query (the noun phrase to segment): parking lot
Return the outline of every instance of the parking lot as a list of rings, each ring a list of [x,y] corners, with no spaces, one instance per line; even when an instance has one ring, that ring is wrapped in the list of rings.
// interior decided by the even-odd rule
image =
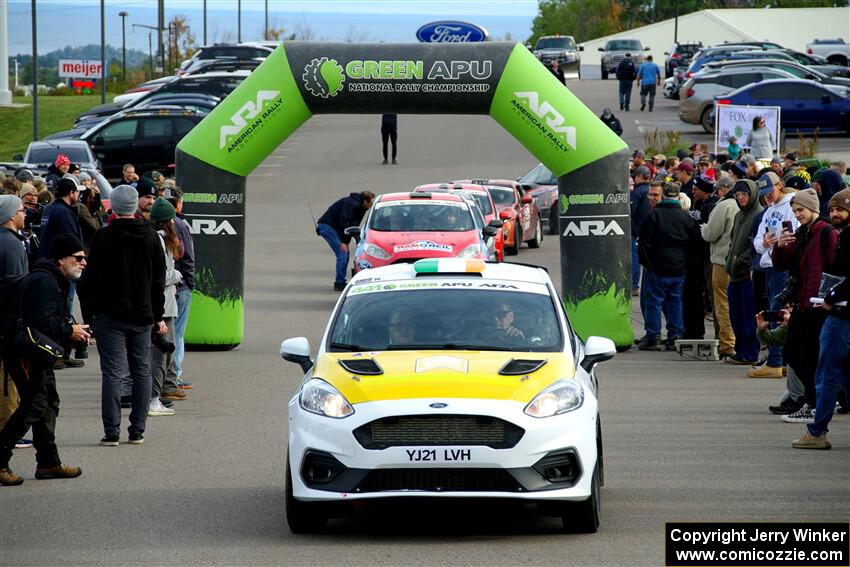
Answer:
[[[556,535],[552,523],[511,507],[476,501],[425,503],[365,510],[356,518],[335,521],[325,535],[293,536],[286,527],[283,505],[287,429],[286,404],[302,378],[296,366],[282,361],[277,353],[282,338],[304,335],[316,345],[338,294],[332,291],[333,256],[314,231],[311,210],[318,215],[338,197],[366,189],[379,193],[409,189],[421,183],[476,177],[517,178],[537,164],[533,157],[488,117],[399,116],[399,165],[380,165],[380,117],[325,115],[312,118],[257,168],[247,183],[245,339],[233,352],[189,352],[185,363],[186,377],[195,383],[187,401],[177,402],[175,416],[150,418],[144,446],[100,447],[100,378],[96,356],[83,367],[57,373],[62,405],[56,436],[65,463],[83,466],[81,478],[61,481],[34,481],[35,458],[31,450],[17,451],[11,466],[27,480],[21,487],[0,490],[0,556],[4,565],[69,563],[74,564],[482,564],[659,565],[663,563],[665,521],[846,521],[850,503],[850,440],[848,415],[838,415],[832,424],[832,451],[793,451],[789,445],[804,426],[785,424],[766,410],[782,393],[783,381],[746,379],[742,368],[719,363],[680,360],[675,353],[626,351],[599,369],[605,462],[601,531],[593,535]],[[681,128],[673,102],[659,97],[655,112],[619,113],[630,147],[642,147],[646,130]],[[616,81],[568,81],[568,86],[598,114],[606,106],[616,109]],[[560,276],[558,239],[547,236],[539,250],[521,249],[515,260],[546,266],[558,286]],[[847,138],[830,137],[821,145],[827,155],[847,153]],[[682,137],[694,143],[710,143],[700,126],[687,126]],[[635,335],[643,335],[639,311],[633,306]]]

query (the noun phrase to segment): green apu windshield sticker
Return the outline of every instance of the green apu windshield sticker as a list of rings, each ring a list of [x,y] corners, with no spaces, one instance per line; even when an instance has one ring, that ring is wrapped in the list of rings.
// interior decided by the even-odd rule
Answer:
[[[280,46],[178,144],[179,149],[221,169],[246,177],[290,135],[312,115],[302,98],[288,62],[283,46]]]
[[[527,48],[519,43],[513,50],[498,85],[490,110],[490,115],[557,176],[566,174],[605,156],[626,148],[626,144],[599,120],[597,116],[542,65]]]

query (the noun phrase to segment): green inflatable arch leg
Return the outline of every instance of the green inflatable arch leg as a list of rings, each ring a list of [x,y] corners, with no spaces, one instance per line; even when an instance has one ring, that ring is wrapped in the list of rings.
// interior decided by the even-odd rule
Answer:
[[[612,338],[619,347],[630,346],[633,337],[630,320],[630,232],[625,144],[520,44],[487,42],[480,44],[369,44],[292,42],[283,44],[179,144],[176,157],[178,181],[186,193],[184,209],[195,239],[197,280],[186,338],[188,346],[228,349],[242,341],[243,321],[245,177],[309,117],[317,113],[346,113],[489,114],[559,177],[561,241],[562,298],[580,336],[600,335]]]

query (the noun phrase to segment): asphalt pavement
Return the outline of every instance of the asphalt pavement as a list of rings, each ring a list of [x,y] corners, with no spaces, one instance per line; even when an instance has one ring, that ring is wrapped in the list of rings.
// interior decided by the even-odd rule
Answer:
[[[70,480],[35,481],[33,450],[17,450],[11,466],[27,480],[21,487],[0,487],[0,564],[198,565],[284,564],[289,565],[510,565],[521,564],[600,565],[663,565],[665,521],[847,521],[850,507],[850,419],[837,415],[830,436],[834,449],[824,452],[792,450],[790,443],[805,427],[783,423],[767,411],[784,390],[782,380],[746,379],[743,368],[716,362],[684,361],[674,353],[625,351],[599,370],[605,461],[601,530],[595,535],[562,535],[555,532],[556,521],[535,516],[524,508],[473,501],[421,502],[362,510],[356,518],[334,521],[326,535],[295,536],[287,530],[283,505],[288,401],[302,377],[298,366],[282,361],[277,353],[282,338],[304,335],[315,345],[338,295],[332,291],[333,255],[314,232],[309,208],[317,215],[341,195],[366,189],[379,193],[409,189],[422,183],[474,177],[519,177],[537,161],[488,117],[399,116],[399,165],[380,166],[380,116],[314,116],[253,173],[247,189],[246,302],[245,341],[230,352],[188,352],[185,377],[195,383],[187,401],[175,402],[176,416],[149,418],[144,446],[100,447],[100,380],[96,356],[82,368],[57,373],[62,406],[56,433],[63,461],[82,466],[83,476]],[[656,112],[623,115],[626,140],[633,145],[643,139],[639,127],[671,120],[673,103],[659,100]],[[599,113],[603,106],[617,107],[615,82],[581,81],[568,84]],[[559,285],[558,240],[548,235],[539,250],[522,249],[516,260],[546,266]],[[636,336],[643,335],[636,304],[633,319]]]

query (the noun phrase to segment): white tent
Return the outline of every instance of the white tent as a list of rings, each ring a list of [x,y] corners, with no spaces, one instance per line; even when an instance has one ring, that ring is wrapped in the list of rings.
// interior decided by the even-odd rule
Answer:
[[[805,46],[816,38],[842,38],[850,43],[850,8],[730,9],[704,10],[678,17],[678,42],[690,42],[701,41],[706,46],[741,40],[758,41],[771,41],[798,51],[805,51]],[[656,62],[662,67],[665,57],[664,52],[669,51],[674,42],[674,18],[657,23],[581,43],[586,48],[581,54],[582,66],[599,67],[601,54],[596,48],[603,47],[607,40],[617,38],[640,39],[644,46],[648,46]]]

